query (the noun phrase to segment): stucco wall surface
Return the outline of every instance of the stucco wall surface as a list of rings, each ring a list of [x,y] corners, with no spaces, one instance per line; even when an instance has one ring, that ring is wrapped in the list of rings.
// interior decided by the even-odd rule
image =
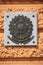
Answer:
[[[30,4],[26,5],[28,4],[24,5],[26,4],[22,5],[23,4],[19,5],[0,5],[0,58],[15,58],[19,57],[17,58],[25,57],[23,58],[28,57],[43,57],[43,4]],[[38,46],[36,47],[4,47],[4,13],[6,12],[38,12]]]

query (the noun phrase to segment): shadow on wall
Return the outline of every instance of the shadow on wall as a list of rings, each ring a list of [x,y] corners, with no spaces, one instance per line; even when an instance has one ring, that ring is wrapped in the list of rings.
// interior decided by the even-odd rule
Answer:
[[[10,3],[8,4],[12,3],[19,2],[17,3],[22,2],[20,3],[25,2],[36,3],[43,3],[43,0],[0,0],[0,4],[3,3],[1,4]]]
[[[28,58],[0,58],[0,61],[8,61],[6,60],[11,61],[43,61],[43,57],[32,57]]]

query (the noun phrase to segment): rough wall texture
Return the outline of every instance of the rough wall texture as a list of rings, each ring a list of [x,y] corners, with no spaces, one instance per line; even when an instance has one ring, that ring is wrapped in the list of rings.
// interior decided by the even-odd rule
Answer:
[[[7,62],[3,61],[0,61],[0,65],[35,65],[33,64],[38,65],[43,65],[43,61],[38,62],[40,61],[5,61]]]
[[[43,4],[33,4],[35,5],[31,4],[29,5],[0,5],[0,58],[8,58],[11,57],[9,58],[22,57],[43,57]],[[38,46],[36,47],[4,47],[4,13],[6,12],[38,12]]]
[[[30,4],[32,5],[11,5],[13,6],[10,5],[6,6],[8,5],[4,6],[0,5],[0,29],[3,29],[4,25],[4,13],[7,12],[38,12],[38,28],[42,28],[43,26],[43,4],[36,5]]]
[[[0,65],[35,65],[33,64],[38,65],[43,65],[43,61],[38,62],[40,61],[0,61]]]

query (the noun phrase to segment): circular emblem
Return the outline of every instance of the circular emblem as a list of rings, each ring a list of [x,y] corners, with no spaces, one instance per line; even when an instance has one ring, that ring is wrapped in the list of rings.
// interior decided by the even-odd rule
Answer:
[[[32,32],[33,28],[32,21],[30,21],[30,18],[27,18],[27,16],[20,15],[22,16],[19,15],[17,16],[16,16],[13,18],[12,19],[10,22],[9,27],[10,34],[12,35],[12,38],[9,37],[12,41],[18,43],[16,44],[21,43],[27,44],[25,43],[31,41],[33,37],[32,36]]]

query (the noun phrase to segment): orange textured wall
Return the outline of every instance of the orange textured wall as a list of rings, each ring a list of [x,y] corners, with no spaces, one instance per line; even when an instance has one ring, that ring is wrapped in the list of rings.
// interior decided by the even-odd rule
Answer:
[[[35,57],[43,57],[43,4],[30,4],[24,5],[26,4],[22,5],[23,4],[19,5],[0,5],[0,58],[28,58],[32,57],[30,58]],[[38,12],[38,46],[36,47],[4,47],[4,12]]]
[[[0,0],[0,4],[14,4],[18,3],[16,4],[20,3],[18,4],[24,3],[22,4],[26,3],[30,3],[28,4],[33,3],[43,3],[43,0]]]

